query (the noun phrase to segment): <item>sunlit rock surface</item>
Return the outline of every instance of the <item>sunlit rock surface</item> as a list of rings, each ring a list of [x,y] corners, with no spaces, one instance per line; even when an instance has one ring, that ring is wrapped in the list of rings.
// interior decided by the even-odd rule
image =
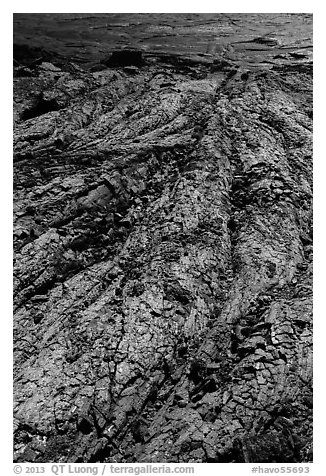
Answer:
[[[247,15],[192,15],[130,16],[134,30],[125,29],[126,16],[90,16],[62,15],[56,31],[46,36],[53,17],[15,15],[14,142],[14,307],[14,385],[15,461],[40,462],[299,462],[312,460],[312,97],[311,16],[307,15]],[[34,28],[41,34],[30,41],[25,35]],[[159,42],[158,33],[165,38],[171,33],[171,45]],[[76,44],[69,56],[68,32]],[[84,41],[79,38],[80,21],[84,27]],[[103,40],[103,29],[111,33]],[[68,34],[59,30],[64,24]]]

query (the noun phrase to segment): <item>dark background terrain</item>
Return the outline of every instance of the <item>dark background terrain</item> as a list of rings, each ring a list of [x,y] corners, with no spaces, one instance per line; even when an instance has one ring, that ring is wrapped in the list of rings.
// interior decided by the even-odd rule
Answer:
[[[234,58],[242,65],[254,67],[264,67],[270,65],[270,62],[282,63],[292,53],[297,53],[301,59],[311,60],[312,48],[312,16],[308,14],[160,14],[151,13],[140,14],[14,14],[14,43],[46,48],[57,53],[62,57],[87,64],[101,59],[114,49],[126,47],[133,47],[149,53],[168,53],[184,55],[213,55],[220,52],[227,45],[232,45]],[[262,38],[261,42],[252,41],[258,38]],[[274,39],[276,43],[268,42],[268,39]]]

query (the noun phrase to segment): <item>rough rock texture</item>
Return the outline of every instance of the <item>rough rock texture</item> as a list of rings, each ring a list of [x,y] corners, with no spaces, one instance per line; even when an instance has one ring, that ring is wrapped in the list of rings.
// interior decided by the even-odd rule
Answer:
[[[30,61],[15,67],[14,92],[14,192],[15,304],[14,327],[15,358],[14,383],[15,460],[33,462],[290,462],[311,461],[312,417],[312,140],[311,63],[297,58],[262,69],[245,67],[223,53],[205,62],[170,56],[145,57],[141,68],[132,63],[119,67],[116,54],[109,68],[94,72],[68,62]]]

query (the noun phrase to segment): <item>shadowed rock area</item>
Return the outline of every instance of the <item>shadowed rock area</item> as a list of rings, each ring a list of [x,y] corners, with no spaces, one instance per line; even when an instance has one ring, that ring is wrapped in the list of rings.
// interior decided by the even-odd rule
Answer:
[[[132,14],[134,43],[124,37],[126,15],[62,15],[47,37],[42,37],[41,15],[14,15],[14,288],[14,460],[24,462],[312,462],[312,101],[311,16],[302,14],[273,16],[261,14],[266,24],[246,15],[185,16]],[[178,36],[181,46],[176,52],[154,46],[158,33]],[[104,24],[109,32],[108,49],[99,33]],[[253,22],[257,30],[240,28],[237,22]],[[50,30],[51,18],[44,13],[42,28]],[[75,38],[77,42],[71,55],[66,37]],[[33,28],[40,29],[40,38],[27,39]],[[81,40],[78,20],[85,26],[85,39]]]

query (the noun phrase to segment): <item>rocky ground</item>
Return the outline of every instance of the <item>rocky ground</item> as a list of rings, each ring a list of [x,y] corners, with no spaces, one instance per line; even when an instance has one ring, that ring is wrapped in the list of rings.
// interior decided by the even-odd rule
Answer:
[[[213,46],[209,51],[174,52],[151,49],[116,51],[84,63],[24,40],[14,46],[14,290],[14,424],[15,461],[30,462],[300,462],[312,459],[312,50],[296,39],[288,46],[275,36],[252,36]],[[309,24],[309,17],[297,15],[289,23]]]

